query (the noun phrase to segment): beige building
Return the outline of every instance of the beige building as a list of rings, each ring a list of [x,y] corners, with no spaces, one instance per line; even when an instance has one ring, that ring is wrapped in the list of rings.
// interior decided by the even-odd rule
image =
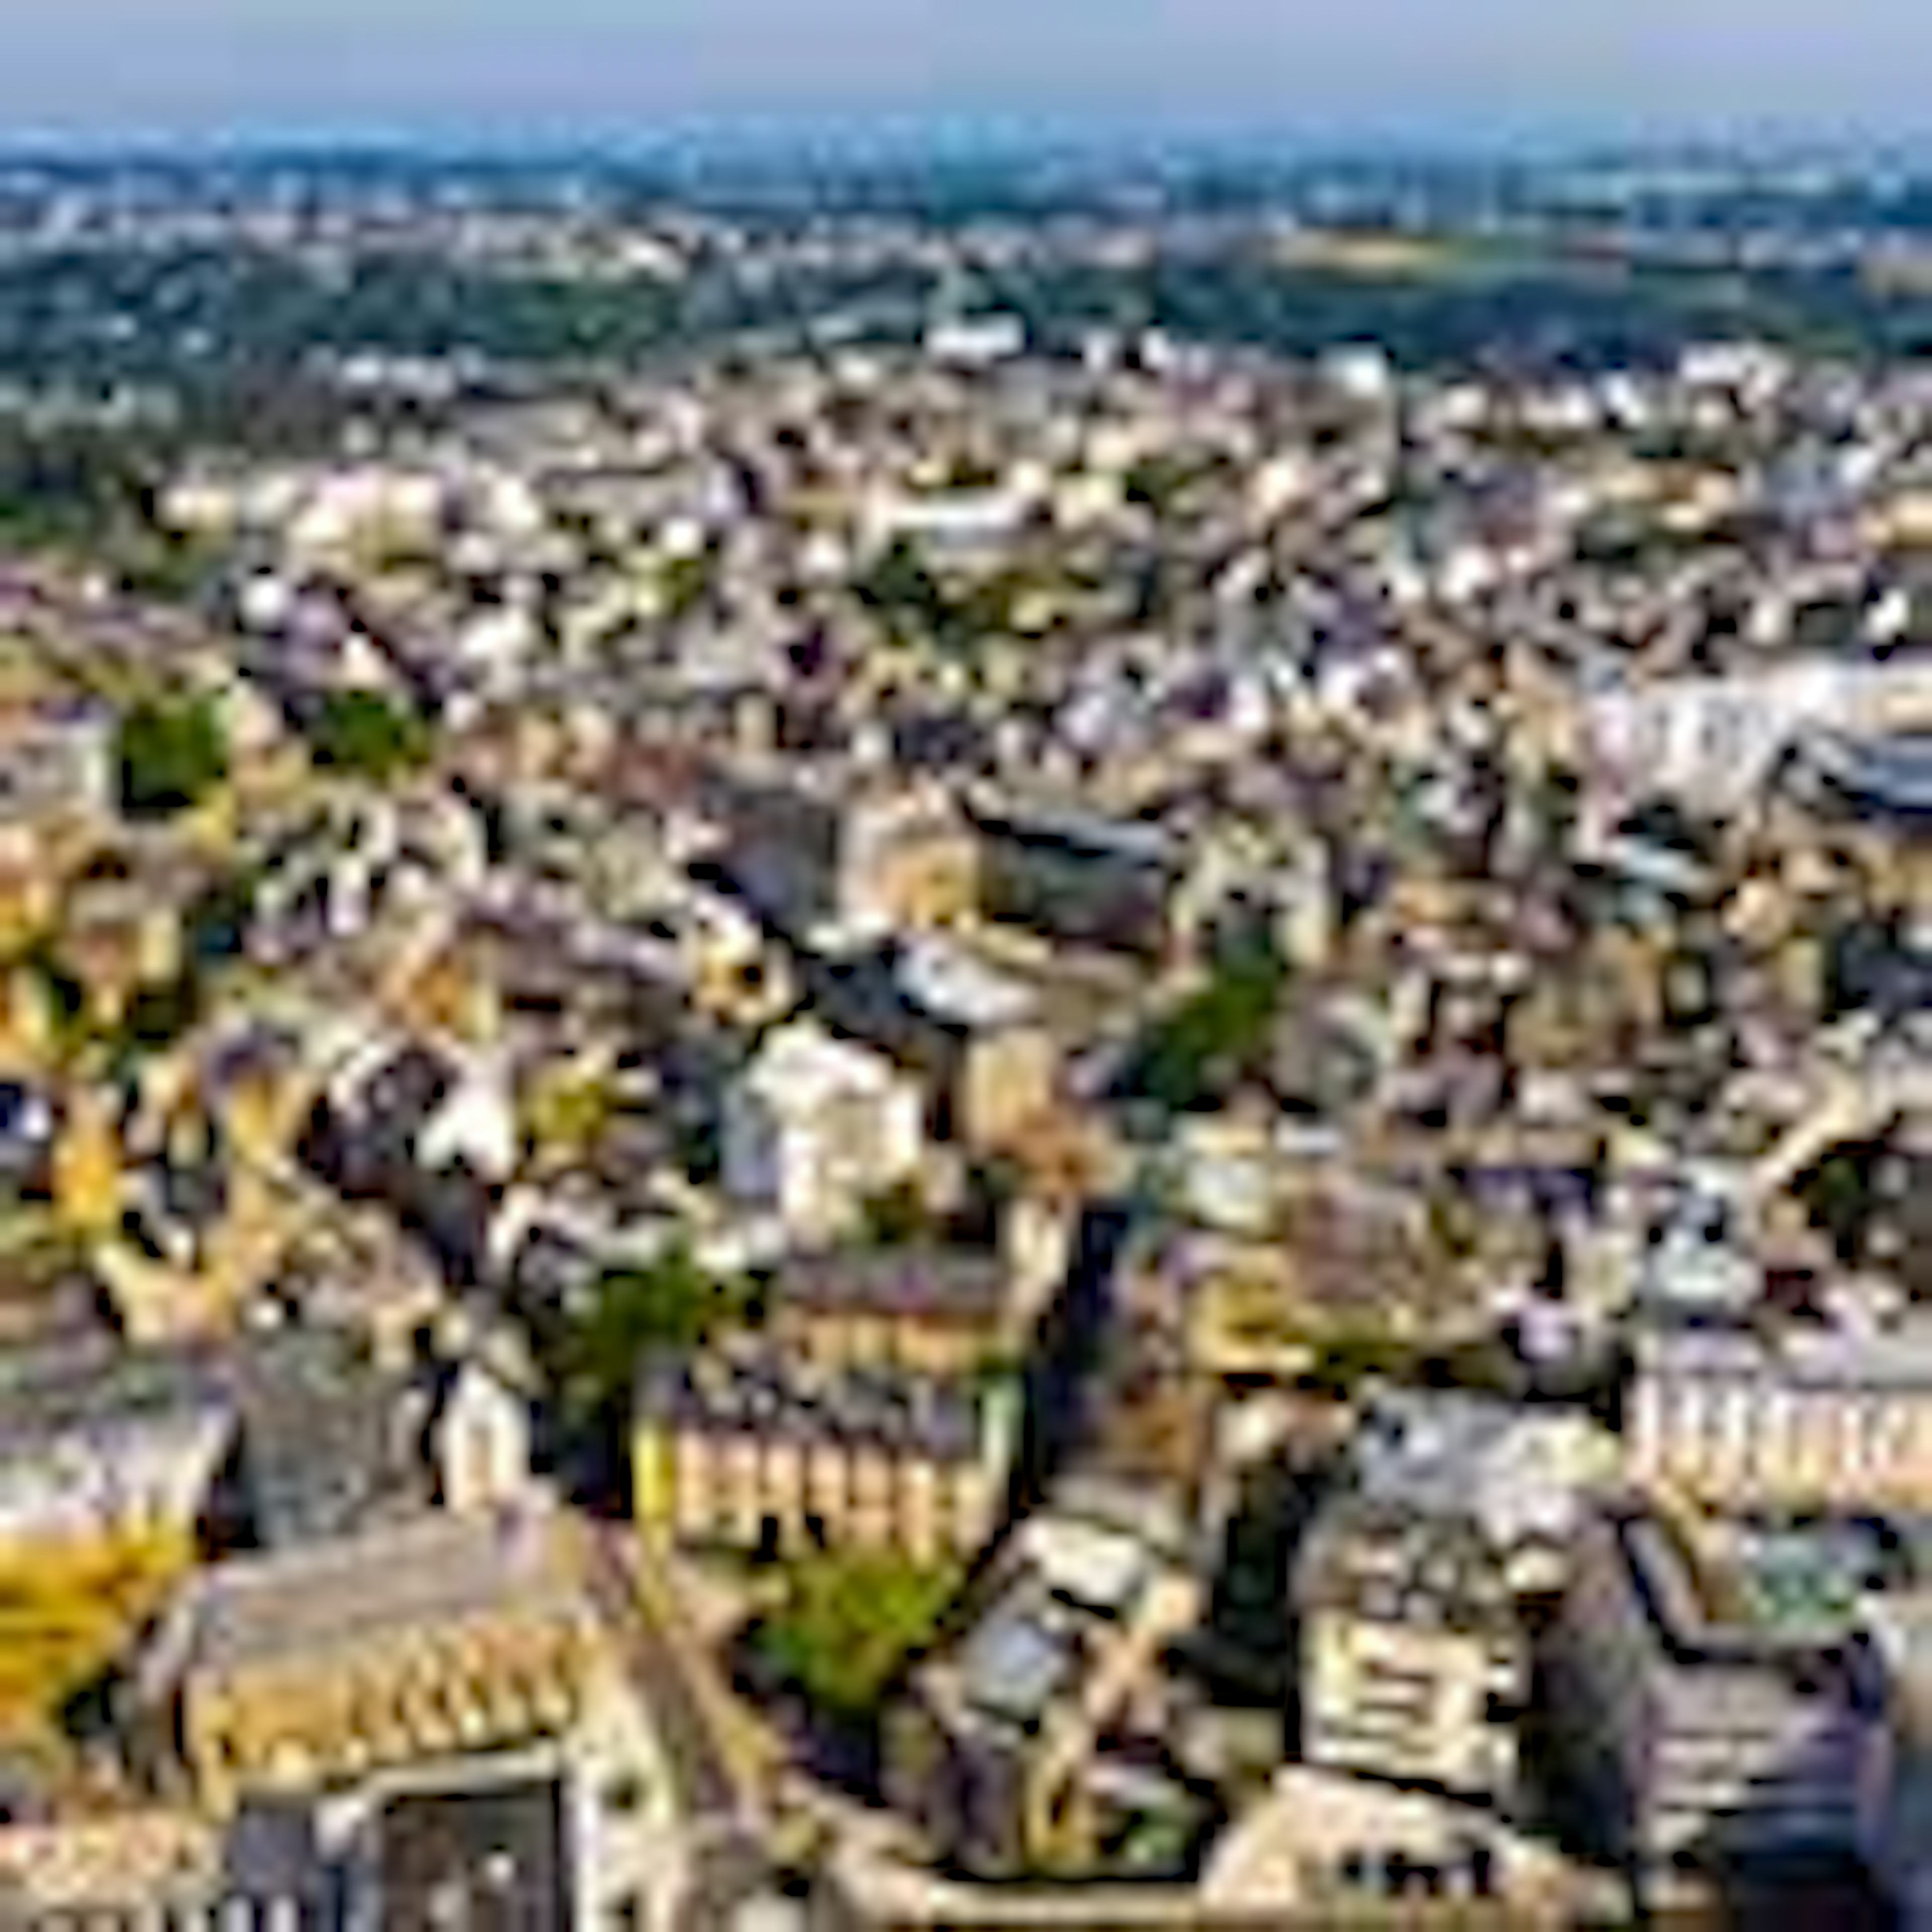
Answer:
[[[1040,1296],[1019,1280],[1000,1252],[909,1246],[841,1250],[796,1258],[785,1268],[775,1286],[771,1324],[776,1340],[804,1360],[830,1372],[869,1365],[891,1365],[925,1375],[945,1376],[969,1373],[996,1357],[1016,1358],[1038,1318]]]
[[[1932,1330],[1918,1325],[1870,1337],[1826,1330],[1769,1341],[1746,1329],[1696,1330],[1646,1338],[1641,1345],[1626,1420],[1630,1474],[1636,1481],[1725,1508],[1830,1508],[1918,1511],[1932,1506]]]
[[[1018,1391],[1004,1384],[936,1377],[882,1366],[822,1371],[776,1351],[755,1356],[710,1354],[647,1371],[640,1391],[632,1447],[635,1511],[640,1525],[685,1544],[770,1550],[816,1546],[899,1549],[918,1562],[977,1555],[1003,1518],[1018,1437]]]
[[[1508,1808],[1518,1782],[1515,1718],[1528,1695],[1529,1648],[1502,1565],[1472,1523],[1350,1499],[1331,1508],[1312,1529],[1299,1557],[1293,1591],[1300,1624],[1302,1747],[1308,1763],[1430,1786]]]
[[[220,1815],[251,1792],[317,1792],[430,1759],[554,1742],[576,1736],[600,1712],[628,1705],[617,1652],[595,1600],[587,1534],[572,1518],[542,1510],[470,1516],[430,1513],[352,1537],[223,1564],[205,1573],[158,1638],[141,1674],[145,1703],[158,1712],[178,1698],[183,1756],[200,1801]]]

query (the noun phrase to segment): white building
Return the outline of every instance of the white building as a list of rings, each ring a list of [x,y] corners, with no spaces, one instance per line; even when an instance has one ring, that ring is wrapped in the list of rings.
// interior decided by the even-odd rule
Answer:
[[[1864,733],[1900,729],[1932,717],[1932,664],[1916,655],[1870,664],[1810,658],[1786,662],[1765,672],[1716,677],[1679,677],[1606,692],[1591,702],[1586,728],[1588,742],[1600,772],[1614,790],[1662,791],[1714,812],[1734,809],[1755,797],[1781,755],[1818,732]]]
[[[514,1096],[503,1069],[480,1062],[470,1066],[422,1128],[418,1156],[423,1167],[434,1171],[463,1160],[475,1172],[495,1182],[506,1180],[515,1168],[520,1150],[520,1136]]]
[[[432,1446],[445,1508],[460,1513],[474,1513],[527,1499],[531,1486],[530,1418],[528,1406],[521,1396],[481,1364],[472,1360],[460,1368],[433,1426]]]
[[[924,1097],[883,1055],[832,1037],[815,1023],[802,1020],[774,1032],[727,1098],[722,1148],[724,1179],[728,1192],[744,1204],[775,1209],[792,1234],[806,1239],[829,1238],[850,1222],[863,1202],[914,1176],[920,1164]]]
[[[1516,1793],[1519,1765],[1515,1720],[1529,1691],[1529,1646],[1502,1564],[1471,1522],[1351,1498],[1325,1509],[1305,1540],[1296,1564],[1292,1591],[1300,1630],[1301,1754],[1311,1766],[1431,1786],[1507,1809]]]

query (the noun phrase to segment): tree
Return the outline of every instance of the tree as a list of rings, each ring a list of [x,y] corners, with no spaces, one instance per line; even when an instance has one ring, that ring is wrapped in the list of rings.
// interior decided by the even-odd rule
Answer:
[[[1132,1090],[1177,1112],[1198,1106],[1256,1054],[1265,1044],[1286,979],[1286,970],[1270,940],[1264,938],[1248,943],[1216,969],[1208,985],[1158,1023],[1143,1043],[1130,1078]]]
[[[416,712],[379,692],[358,689],[331,693],[324,698],[307,733],[312,756],[320,766],[380,782],[425,762],[430,750],[430,735],[427,724]]]
[[[889,638],[902,646],[924,642],[956,657],[969,658],[988,637],[1003,628],[1010,614],[1010,591],[998,583],[956,595],[934,574],[916,544],[902,536],[853,586],[854,596],[876,616]]]
[[[592,1414],[627,1402],[639,1362],[653,1351],[688,1351],[740,1313],[746,1298],[740,1285],[719,1282],[698,1263],[687,1247],[679,1244],[641,1267],[608,1268],[599,1276],[592,1306],[566,1327],[556,1352],[556,1369],[566,1399],[584,1413]]]
[[[933,1236],[934,1221],[920,1187],[915,1181],[904,1180],[867,1199],[863,1208],[866,1234],[871,1243],[879,1247],[902,1247],[915,1246]]]
[[[121,720],[118,746],[122,808],[132,818],[170,817],[193,807],[226,778],[228,766],[226,734],[213,702],[205,697],[177,700],[149,700],[134,705]]]
[[[784,1607],[759,1627],[754,1646],[773,1670],[827,1716],[846,1722],[867,1722],[875,1717],[883,1696],[909,1658],[932,1644],[960,1584],[959,1574],[952,1568],[924,1568],[890,1552],[839,1552],[802,1561],[792,1570]]]

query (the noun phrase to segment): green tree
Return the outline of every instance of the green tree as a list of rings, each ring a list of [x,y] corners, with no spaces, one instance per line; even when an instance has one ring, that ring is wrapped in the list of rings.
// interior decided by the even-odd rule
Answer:
[[[566,1400],[581,1414],[593,1414],[627,1403],[640,1360],[654,1351],[687,1351],[741,1315],[746,1298],[741,1284],[721,1282],[701,1267],[686,1246],[679,1244],[643,1266],[608,1268],[599,1277],[590,1307],[568,1324],[556,1348],[554,1367]]]
[[[1268,940],[1250,943],[1217,968],[1209,983],[1157,1024],[1143,1042],[1131,1080],[1133,1090],[1174,1112],[1199,1106],[1250,1061],[1264,1046],[1288,977],[1286,966]]]
[[[152,700],[134,705],[121,719],[118,748],[122,809],[134,818],[164,818],[191,808],[225,778],[228,764],[226,734],[214,702],[206,697],[174,700]]]
[[[771,1666],[826,1715],[845,1722],[867,1721],[875,1717],[883,1696],[909,1658],[932,1645],[960,1585],[960,1574],[952,1568],[925,1568],[890,1553],[839,1552],[804,1561],[794,1568],[783,1610],[759,1626],[754,1646]]]
[[[377,692],[358,689],[331,693],[323,700],[307,733],[312,756],[320,766],[380,782],[425,762],[431,749],[429,727],[415,710]]]
[[[868,1198],[863,1208],[866,1237],[872,1244],[882,1247],[910,1247],[932,1238],[934,1230],[933,1219],[916,1182],[905,1180]]]

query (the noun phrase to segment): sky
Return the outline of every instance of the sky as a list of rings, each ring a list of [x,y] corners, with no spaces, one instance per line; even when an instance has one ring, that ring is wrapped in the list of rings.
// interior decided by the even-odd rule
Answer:
[[[0,0],[0,137],[388,134],[504,140],[613,136],[669,123],[815,124],[951,120],[1096,128],[1224,128],[1452,138],[1530,134],[1669,134],[1759,129],[1896,138],[1932,134],[1932,6],[1925,0]]]

